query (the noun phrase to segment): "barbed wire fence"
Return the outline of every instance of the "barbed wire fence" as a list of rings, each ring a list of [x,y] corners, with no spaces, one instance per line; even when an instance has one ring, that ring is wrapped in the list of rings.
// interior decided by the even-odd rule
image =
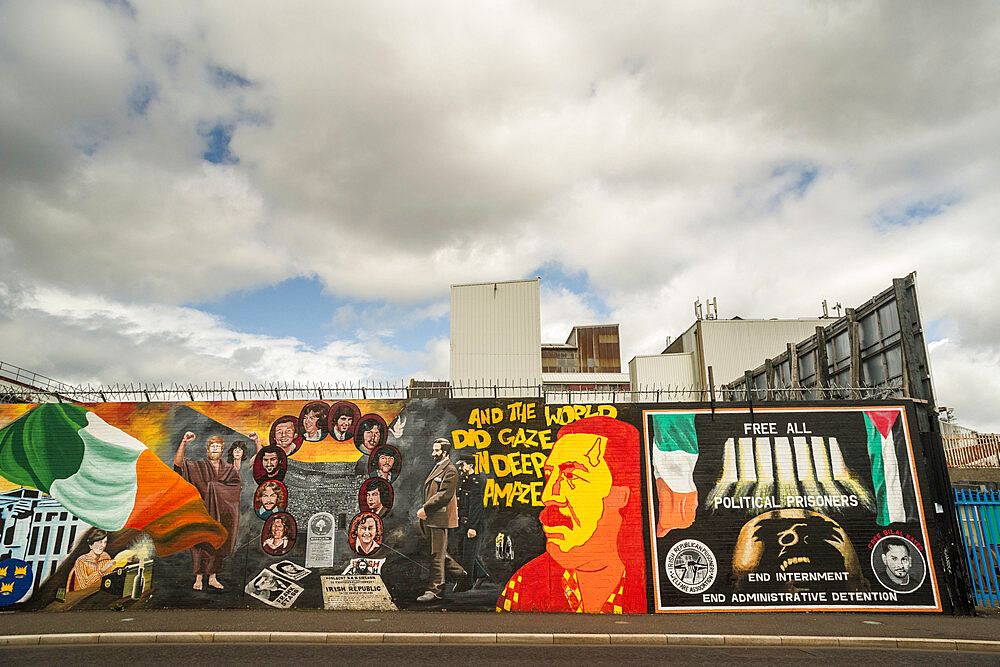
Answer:
[[[543,398],[552,403],[656,403],[667,402],[762,403],[777,401],[879,400],[905,397],[899,386],[819,387],[745,388],[672,385],[639,387],[634,389],[572,388],[515,382],[500,384],[477,382],[459,384],[437,383],[433,386],[400,382],[351,383],[245,382],[214,382],[203,384],[148,384],[136,383],[73,387],[62,383],[57,387],[27,387],[10,385],[0,388],[0,403],[32,403],[61,401],[81,403],[122,402],[288,400],[403,400],[421,398],[485,398],[508,399]]]

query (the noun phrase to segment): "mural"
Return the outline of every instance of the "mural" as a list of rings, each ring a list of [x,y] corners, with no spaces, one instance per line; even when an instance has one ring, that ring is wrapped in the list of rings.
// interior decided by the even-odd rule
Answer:
[[[644,419],[647,459],[652,480],[648,487],[650,533],[655,532],[652,555],[656,611],[766,609],[871,609],[941,610],[940,594],[934,572],[926,577],[932,558],[905,408],[880,406],[798,409],[716,410],[645,410]]]
[[[682,405],[551,405],[535,400],[416,399],[0,405],[0,606],[22,610],[242,607],[639,613],[693,610],[942,610],[936,531],[928,529],[929,492],[922,485],[909,405],[851,404],[742,410]]]

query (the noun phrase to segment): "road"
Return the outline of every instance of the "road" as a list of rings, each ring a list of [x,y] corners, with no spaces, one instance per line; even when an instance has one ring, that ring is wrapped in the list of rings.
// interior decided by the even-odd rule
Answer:
[[[728,665],[744,667],[749,664],[904,665],[937,663],[952,665],[995,665],[999,661],[996,653],[935,652],[925,651],[791,648],[637,647],[617,646],[540,646],[374,645],[294,644],[270,645],[235,644],[223,645],[157,645],[57,646],[0,648],[0,663],[14,665],[55,664],[98,665],[102,667],[113,664],[169,665],[186,664],[286,664],[291,661],[301,664],[340,663],[387,664],[404,662],[407,666],[455,664],[495,665],[532,664],[586,666],[597,665],[709,664],[714,667]]]

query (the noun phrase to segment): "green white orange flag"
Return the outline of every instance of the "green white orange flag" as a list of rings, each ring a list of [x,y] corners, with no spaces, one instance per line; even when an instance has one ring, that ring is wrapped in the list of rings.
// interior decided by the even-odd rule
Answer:
[[[35,488],[48,493],[68,510],[93,526],[110,531],[132,528],[145,531],[153,540],[158,556],[162,557],[206,542],[217,548],[227,540],[227,530],[209,515],[197,489],[166,465],[140,441],[107,423],[97,415],[76,404],[41,404],[0,430],[0,475],[11,482]]]
[[[657,536],[662,537],[673,529],[687,528],[694,522],[698,501],[697,489],[694,482],[693,473],[699,454],[693,413],[661,413],[650,415],[653,445],[651,449],[653,469],[658,498]]]

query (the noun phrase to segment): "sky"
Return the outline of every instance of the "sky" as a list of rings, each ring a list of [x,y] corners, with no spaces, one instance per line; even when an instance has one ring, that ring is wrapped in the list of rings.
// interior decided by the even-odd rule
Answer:
[[[0,4],[0,360],[71,383],[256,381],[345,382],[448,378],[449,284],[541,277],[542,341],[562,342],[574,324],[620,323],[623,365],[636,354],[655,354],[693,322],[695,299],[717,298],[720,318],[814,317],[823,302],[858,305],[915,270],[938,403],[953,407],[959,424],[1000,432],[1000,310],[992,305],[1000,284],[1000,8],[993,2],[524,2],[346,2],[2,0]]]

